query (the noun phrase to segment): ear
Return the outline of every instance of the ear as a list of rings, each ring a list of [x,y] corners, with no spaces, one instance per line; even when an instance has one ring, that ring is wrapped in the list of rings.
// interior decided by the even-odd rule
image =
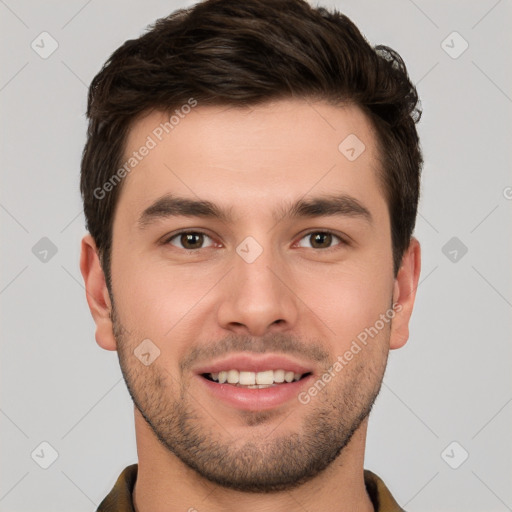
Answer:
[[[419,241],[412,236],[408,249],[406,250],[402,259],[402,263],[394,282],[393,305],[396,314],[391,324],[390,349],[394,349],[401,348],[407,341],[409,337],[409,321],[412,314],[419,278],[421,266],[421,251]]]
[[[93,318],[96,325],[96,340],[99,346],[107,350],[116,350],[116,343],[113,331],[113,325],[111,319],[111,303],[103,271],[101,267],[98,251],[94,240],[89,233],[82,238],[81,246],[80,269],[84,280],[86,292],[86,298]]]

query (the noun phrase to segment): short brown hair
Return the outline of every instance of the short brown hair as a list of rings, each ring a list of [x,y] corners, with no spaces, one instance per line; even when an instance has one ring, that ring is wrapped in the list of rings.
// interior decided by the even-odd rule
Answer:
[[[151,110],[170,112],[193,98],[201,105],[249,106],[283,98],[322,100],[334,104],[354,104],[365,112],[376,130],[382,169],[380,175],[390,214],[394,270],[396,276],[404,253],[409,245],[415,223],[419,194],[422,157],[415,124],[421,116],[416,89],[409,79],[404,62],[394,50],[385,46],[371,47],[353,23],[338,11],[312,7],[304,0],[207,0],[187,9],[181,9],[155,22],[146,33],[137,39],[127,41],[113,53],[92,82],[89,90],[87,112],[89,126],[81,164],[81,189],[87,228],[96,242],[109,290],[113,218],[122,183],[99,200],[96,191],[109,181],[121,163],[129,129],[136,117]]]

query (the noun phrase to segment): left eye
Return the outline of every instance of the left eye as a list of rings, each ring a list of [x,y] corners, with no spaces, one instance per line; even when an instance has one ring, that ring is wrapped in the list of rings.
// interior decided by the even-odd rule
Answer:
[[[166,242],[177,247],[188,250],[199,249],[204,248],[203,244],[206,238],[212,242],[213,242],[211,238],[207,235],[203,233],[199,232],[183,232],[175,235],[166,241]],[[213,245],[212,243],[206,247]]]
[[[323,231],[309,233],[303,237],[299,243],[299,247],[306,247],[318,249],[326,249],[330,248],[333,241],[335,238],[339,242],[343,243],[342,239],[336,235],[332,233]],[[310,240],[309,245],[304,243],[305,240]]]

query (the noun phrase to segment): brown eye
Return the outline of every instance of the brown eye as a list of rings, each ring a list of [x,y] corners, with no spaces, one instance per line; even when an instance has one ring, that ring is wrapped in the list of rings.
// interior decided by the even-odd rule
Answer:
[[[318,231],[316,232],[312,232],[304,236],[299,243],[299,247],[307,247],[317,249],[327,249],[332,247],[333,241],[337,240],[339,242],[343,243],[343,240],[338,236],[326,231]]]
[[[199,249],[203,248],[203,244],[205,243],[205,239],[211,240],[210,237],[200,232],[182,232],[170,238],[168,241],[171,245],[188,250],[192,250]]]
[[[325,248],[330,246],[332,241],[332,235],[329,233],[317,233],[310,235],[311,237],[311,243],[314,248]]]

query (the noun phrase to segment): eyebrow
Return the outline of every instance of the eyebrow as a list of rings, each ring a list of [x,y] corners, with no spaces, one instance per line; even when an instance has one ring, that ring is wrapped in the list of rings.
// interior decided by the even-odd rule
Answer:
[[[352,196],[344,194],[340,195],[324,195],[307,199],[301,199],[293,203],[283,205],[273,212],[273,220],[278,222],[284,219],[305,218],[311,218],[323,216],[339,216],[360,218],[372,225],[373,219],[371,213],[362,203]],[[158,199],[143,211],[139,218],[138,223],[139,228],[143,230],[156,221],[178,216],[207,218],[216,219],[226,223],[233,223],[232,208],[223,208],[207,200],[198,200],[167,194]]]

